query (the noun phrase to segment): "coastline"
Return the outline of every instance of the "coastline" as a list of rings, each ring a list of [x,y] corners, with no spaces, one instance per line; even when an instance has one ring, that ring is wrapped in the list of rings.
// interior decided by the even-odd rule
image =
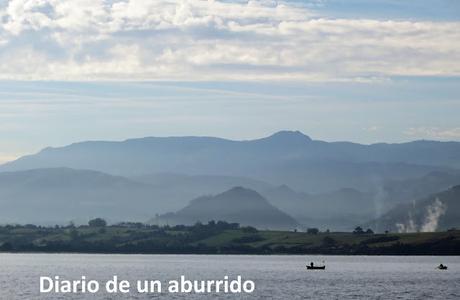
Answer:
[[[235,224],[221,223],[220,228],[213,224],[169,227],[160,227],[153,225],[138,225],[134,227],[119,226],[93,227],[86,226],[74,227],[54,227],[50,228],[18,226],[0,227],[0,253],[30,253],[139,254],[228,255],[341,255],[354,256],[359,255],[380,256],[385,255],[406,256],[410,255],[425,256],[441,255],[446,256],[460,256],[460,230],[425,233],[387,233],[381,234],[367,233],[359,234],[347,232],[321,232],[313,234],[302,232],[260,230],[250,227],[235,227]]]

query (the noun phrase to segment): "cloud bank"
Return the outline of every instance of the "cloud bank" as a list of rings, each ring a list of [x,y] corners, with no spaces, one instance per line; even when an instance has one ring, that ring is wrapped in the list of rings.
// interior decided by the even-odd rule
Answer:
[[[88,0],[11,0],[0,2],[0,79],[35,80],[39,79],[60,80],[299,80],[303,81],[362,80],[392,76],[460,76],[460,22],[403,21],[362,19],[334,19],[318,14],[307,6],[280,1],[239,1],[231,2],[191,0],[176,1],[162,0],[151,1],[133,0],[118,1]]]
[[[452,140],[456,140],[460,139],[460,127],[449,128],[429,127],[411,127],[404,131],[405,135],[415,138],[428,138],[440,140],[445,141]]]

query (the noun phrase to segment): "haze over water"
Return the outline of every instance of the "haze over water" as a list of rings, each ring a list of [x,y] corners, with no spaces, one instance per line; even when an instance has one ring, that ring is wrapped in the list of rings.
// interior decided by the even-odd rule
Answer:
[[[220,299],[352,299],[360,298],[375,299],[458,299],[460,295],[460,257],[445,257],[407,256],[401,257],[379,256],[238,256],[202,255],[101,255],[79,254],[0,254],[0,264],[2,268],[0,276],[1,299],[150,299],[159,297],[165,299],[212,299],[210,294],[139,294],[132,288],[129,294],[106,295],[101,292],[94,294],[39,294],[39,276],[59,276],[63,279],[75,280],[84,275],[89,279],[98,280],[102,284],[117,274],[120,280],[129,280],[134,287],[136,280],[162,280],[164,292],[169,280],[179,280],[180,274],[191,280],[222,280],[227,274],[231,280],[240,274],[244,280],[254,280],[257,290],[251,294],[218,294]],[[305,264],[310,261],[320,262],[324,260],[327,266],[327,271],[306,271]],[[448,271],[440,271],[435,268],[440,262],[449,266]]]

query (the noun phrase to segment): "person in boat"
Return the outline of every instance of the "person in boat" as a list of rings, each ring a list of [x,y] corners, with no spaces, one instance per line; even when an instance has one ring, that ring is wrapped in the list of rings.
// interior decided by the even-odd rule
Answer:
[[[311,261],[310,265],[313,269],[314,266],[314,263],[312,262]]]

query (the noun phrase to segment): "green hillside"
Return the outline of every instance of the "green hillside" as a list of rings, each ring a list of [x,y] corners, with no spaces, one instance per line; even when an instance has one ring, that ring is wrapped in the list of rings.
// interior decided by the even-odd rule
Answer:
[[[315,233],[278,231],[259,231],[251,227],[241,227],[235,223],[231,224],[224,222],[211,222],[205,225],[198,224],[191,226],[162,227],[146,225],[139,223],[127,223],[110,226],[84,226],[76,227],[72,226],[45,228],[32,225],[18,226],[7,225],[0,228],[0,251],[7,252],[65,252],[98,253],[199,253],[215,254],[219,253],[234,254],[329,254],[352,255],[358,254],[375,255],[460,255],[460,230],[428,233],[389,233],[385,234],[332,232]]]

